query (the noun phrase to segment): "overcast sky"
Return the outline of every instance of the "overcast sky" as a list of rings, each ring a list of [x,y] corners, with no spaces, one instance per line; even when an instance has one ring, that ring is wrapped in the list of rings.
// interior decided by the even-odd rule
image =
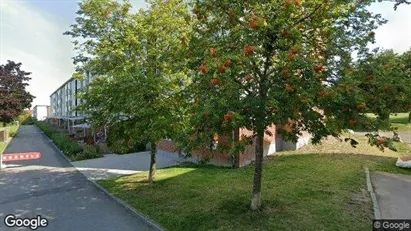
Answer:
[[[68,30],[70,25],[74,23],[75,13],[78,7],[76,0],[0,0],[0,63],[5,64],[7,60],[11,60],[23,63],[23,70],[32,72],[30,84],[28,89],[36,98],[32,105],[40,105],[44,104],[49,105],[50,102],[49,95],[63,83],[70,78],[74,70],[71,58],[73,55],[73,47],[70,41],[70,37],[61,35],[63,32]],[[376,3],[371,8],[373,12],[382,14],[382,16],[390,21],[376,31],[377,46],[388,49],[392,49],[397,52],[402,52],[411,48],[411,6],[400,6],[397,11],[393,11],[393,3]],[[131,0],[132,3],[135,8],[139,8],[145,5],[143,0]]]

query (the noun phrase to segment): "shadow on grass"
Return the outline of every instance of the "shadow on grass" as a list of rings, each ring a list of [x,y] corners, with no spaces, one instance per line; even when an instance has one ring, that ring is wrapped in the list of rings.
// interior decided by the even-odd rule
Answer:
[[[362,194],[366,189],[364,167],[368,166],[371,170],[386,171],[394,173],[411,174],[411,170],[400,169],[395,166],[396,158],[369,155],[347,154],[303,154],[297,155],[272,156],[265,159],[264,164],[262,193],[263,197],[263,209],[257,212],[249,210],[254,169],[252,165],[242,168],[234,169],[188,163],[164,169],[158,170],[156,183],[147,185],[147,173],[133,175],[111,180],[99,181],[102,186],[140,211],[158,222],[169,230],[208,229],[231,230],[297,230],[303,226],[307,230],[363,230],[368,229],[372,218],[372,209],[368,194]]]

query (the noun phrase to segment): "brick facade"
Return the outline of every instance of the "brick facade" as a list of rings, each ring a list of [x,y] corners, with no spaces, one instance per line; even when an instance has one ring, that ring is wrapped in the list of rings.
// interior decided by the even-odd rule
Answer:
[[[243,153],[238,156],[232,156],[231,154],[220,152],[213,152],[206,148],[200,148],[193,150],[193,158],[199,161],[203,160],[207,160],[211,164],[219,166],[236,167],[241,167],[245,166],[249,164],[255,160],[255,142],[256,138],[253,139],[253,144],[247,146]],[[293,144],[282,140],[280,135],[276,131],[276,126],[273,125],[267,129],[272,135],[265,134],[264,139],[264,156],[270,155],[282,150],[297,149],[303,146],[308,143],[309,139],[309,135],[306,131],[297,144]],[[163,150],[170,153],[175,153],[175,155],[178,155],[178,151],[172,141],[168,140],[161,140],[158,144],[158,149]],[[241,139],[242,135],[249,137],[253,136],[253,132],[243,128],[241,128],[234,132],[234,139]],[[225,143],[229,143],[231,138],[229,137],[219,137],[219,144]]]

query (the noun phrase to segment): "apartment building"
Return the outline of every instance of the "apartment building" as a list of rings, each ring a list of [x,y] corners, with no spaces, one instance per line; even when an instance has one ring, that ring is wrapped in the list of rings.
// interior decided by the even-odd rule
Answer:
[[[48,117],[50,116],[51,109],[50,106],[46,105],[37,105],[33,108],[33,112],[32,117],[39,121],[43,121],[44,120]]]
[[[85,78],[82,80],[71,78],[64,83],[56,90],[50,95],[50,101],[51,109],[50,118],[58,118],[60,119],[76,117],[80,117],[85,116],[80,112],[74,109],[81,104],[81,100],[78,97],[78,93],[87,87],[94,78],[88,73],[86,73]]]

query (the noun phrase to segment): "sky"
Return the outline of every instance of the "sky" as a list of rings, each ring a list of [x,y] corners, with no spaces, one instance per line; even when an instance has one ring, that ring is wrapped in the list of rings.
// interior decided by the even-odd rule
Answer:
[[[79,1],[75,0],[0,0],[0,64],[5,64],[9,59],[23,64],[22,69],[26,71],[32,72],[32,80],[30,80],[28,90],[36,97],[31,106],[40,105],[50,105],[50,100],[49,96],[62,84],[71,77],[75,69],[71,59],[74,54],[72,44],[69,36],[64,36],[63,32],[67,31],[74,22]],[[396,52],[401,53],[411,48],[411,6],[401,5],[395,12],[393,8],[393,3],[387,2],[376,3],[369,8],[372,12],[380,14],[389,21],[376,31],[376,38],[377,42],[373,47],[381,47],[387,49],[392,49]],[[131,0],[133,7],[137,9],[145,6],[144,0]]]

